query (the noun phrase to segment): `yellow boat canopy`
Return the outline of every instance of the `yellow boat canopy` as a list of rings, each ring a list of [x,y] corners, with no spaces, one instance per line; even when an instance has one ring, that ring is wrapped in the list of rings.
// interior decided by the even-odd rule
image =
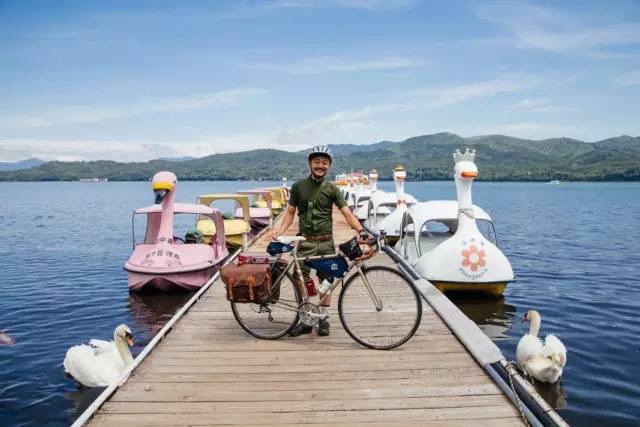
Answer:
[[[240,194],[234,193],[215,193],[213,194],[208,194],[200,195],[197,199],[197,203],[205,205],[210,206],[217,200],[233,200],[237,202],[242,209],[243,213],[243,219],[248,225],[250,219],[249,200],[247,195]],[[225,234],[229,234],[229,230],[226,229],[226,222],[230,220],[225,220]]]

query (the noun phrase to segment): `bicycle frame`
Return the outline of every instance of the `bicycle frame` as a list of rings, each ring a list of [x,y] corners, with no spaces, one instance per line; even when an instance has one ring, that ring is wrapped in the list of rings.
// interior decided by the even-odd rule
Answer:
[[[302,294],[302,303],[307,303],[310,299],[304,283],[304,279],[300,265],[300,262],[322,259],[332,258],[336,255],[319,255],[304,257],[297,257],[298,244],[296,243],[291,254],[291,258],[288,262],[286,267],[273,284],[274,287],[279,285],[293,265],[294,273],[294,284]],[[375,306],[377,311],[381,311],[383,306],[381,300],[375,293],[362,269],[363,261],[354,260],[348,263],[348,269],[345,276],[334,281],[328,291],[325,295],[320,294],[320,303],[322,303],[327,296],[331,295],[335,288],[342,284],[349,273],[355,268],[359,274]],[[323,314],[307,313],[307,315],[324,319],[329,315]]]

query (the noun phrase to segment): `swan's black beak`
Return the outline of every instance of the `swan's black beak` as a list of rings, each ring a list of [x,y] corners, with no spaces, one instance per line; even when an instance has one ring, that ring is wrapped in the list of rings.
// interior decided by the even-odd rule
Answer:
[[[525,322],[529,320],[528,317],[528,313],[525,313],[521,321],[521,323]]]
[[[134,345],[134,341],[133,336],[131,333],[126,332],[125,335],[128,346],[131,347]]]
[[[154,190],[155,198],[155,204],[157,204],[161,203],[168,193],[168,190],[160,189],[156,189],[158,190]]]

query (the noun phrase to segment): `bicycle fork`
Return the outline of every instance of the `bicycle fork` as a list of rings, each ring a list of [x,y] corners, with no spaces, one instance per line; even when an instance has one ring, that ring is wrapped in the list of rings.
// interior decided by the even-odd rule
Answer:
[[[380,312],[382,310],[383,306],[382,300],[377,296],[367,278],[359,263],[357,263],[356,268],[364,285],[367,290],[376,309],[376,311]]]

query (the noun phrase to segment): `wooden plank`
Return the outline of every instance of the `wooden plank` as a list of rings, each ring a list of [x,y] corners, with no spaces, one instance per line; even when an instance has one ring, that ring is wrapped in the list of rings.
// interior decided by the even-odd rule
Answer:
[[[428,397],[407,399],[390,399],[378,400],[374,399],[328,400],[306,402],[302,401],[291,402],[287,401],[252,402],[252,409],[257,412],[291,412],[293,406],[298,412],[361,410],[416,409],[496,406],[504,403],[504,397],[500,395],[473,395],[467,396]],[[127,402],[111,401],[104,407],[104,412],[109,413],[133,414],[162,413],[170,414],[185,409],[190,413],[207,413],[211,412],[224,413],[234,413],[246,409],[245,402]]]
[[[303,412],[293,410],[289,412],[253,412],[217,413],[213,412],[192,414],[188,413],[180,414],[179,420],[167,414],[103,414],[101,418],[105,419],[106,423],[119,423],[119,425],[176,425],[177,422],[188,425],[232,424],[241,425],[284,425],[288,424],[309,425],[317,423],[343,423],[371,421],[393,423],[401,421],[409,421],[420,422],[435,420],[462,420],[493,419],[518,416],[517,410],[507,405],[492,406],[443,408],[409,409],[389,410],[325,411]],[[297,402],[291,402],[292,410]]]
[[[266,372],[258,376],[247,373],[168,373],[160,373],[152,371],[146,372],[142,371],[135,373],[136,381],[151,383],[156,382],[162,383],[183,382],[191,383],[208,382],[216,383],[243,382],[254,384],[258,387],[260,382],[276,382],[280,383],[291,382],[301,382],[300,373],[278,373]],[[488,379],[484,374],[478,373],[477,367],[468,367],[464,368],[452,368],[402,369],[386,371],[341,372],[339,383],[356,379],[372,379],[383,382],[392,379],[402,379],[419,378],[426,383],[430,384],[435,380],[441,378],[457,378],[460,383],[466,383],[473,380],[474,376],[481,375]],[[316,381],[326,379],[327,375],[323,372],[307,372],[304,376],[304,381]]]
[[[92,421],[91,425],[239,425],[388,426],[522,426],[520,414],[479,366],[448,328],[429,306],[424,305],[422,323],[413,339],[393,351],[375,351],[364,348],[352,340],[342,328],[337,313],[337,293],[330,310],[332,328],[330,337],[319,337],[314,333],[294,338],[287,337],[270,341],[256,339],[245,332],[237,323],[226,300],[222,283],[215,283],[103,407]],[[350,307],[349,320],[364,332],[376,335],[390,328],[399,328],[397,318],[372,324],[366,293]],[[334,215],[336,243],[346,240],[352,235],[339,215]],[[377,255],[369,264],[394,265],[386,255]],[[252,246],[251,250],[265,249],[267,241],[263,238]],[[295,221],[289,233],[296,234]]]

